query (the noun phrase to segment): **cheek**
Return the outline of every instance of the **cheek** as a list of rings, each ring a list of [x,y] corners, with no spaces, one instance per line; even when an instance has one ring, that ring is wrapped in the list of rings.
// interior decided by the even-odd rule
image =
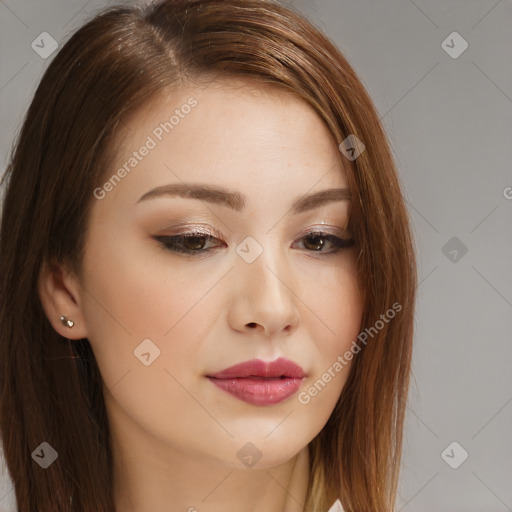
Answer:
[[[144,259],[131,250],[129,259],[117,253],[111,264],[93,270],[89,267],[88,280],[84,286],[94,294],[87,295],[84,308],[90,334],[89,338],[105,385],[110,414],[124,422],[127,415],[146,430],[156,433],[158,437],[169,440],[175,439],[201,438],[202,433],[191,428],[190,422],[205,429],[205,422],[211,421],[198,404],[189,394],[189,389],[194,393],[199,371],[197,354],[202,341],[208,338],[208,331],[218,317],[215,284],[220,278],[207,272],[184,271],[185,265],[172,264],[173,259],[169,258],[169,265],[143,265]],[[176,411],[186,412],[184,421],[176,420]],[[98,261],[106,261],[97,254]],[[209,428],[219,428],[213,423]]]
[[[312,417],[316,417],[321,425],[326,422],[334,407],[348,378],[352,363],[358,349],[353,350],[360,332],[364,306],[364,298],[357,276],[355,259],[352,254],[343,266],[339,266],[334,273],[317,278],[316,282],[319,286],[315,294],[310,294],[308,303],[318,317],[308,314],[307,318],[311,318],[308,330],[314,345],[313,351],[310,355],[310,360],[314,362],[314,370],[302,393],[298,395],[298,402],[309,411]]]
[[[364,308],[363,295],[357,275],[357,270],[354,252],[341,255],[340,260],[335,260],[331,267],[327,266],[307,280],[307,288],[304,294],[306,298],[305,303],[312,311],[302,316],[306,319],[311,318],[311,323],[315,317],[319,327],[309,332],[317,347],[322,347],[322,353],[332,356],[344,350],[359,333]]]
[[[162,368],[168,368],[171,372],[193,373],[198,346],[207,336],[206,330],[218,315],[213,297],[215,285],[220,279],[208,270],[207,264],[199,265],[186,261],[178,263],[176,259],[154,249],[150,258],[146,250],[134,247],[128,251],[120,251],[113,246],[103,245],[104,250],[91,248],[86,265],[85,298],[83,306],[88,328],[90,341],[106,383],[115,383],[128,371],[145,365],[140,359]],[[92,263],[98,261],[107,262],[102,266]],[[149,352],[149,356],[140,357]]]

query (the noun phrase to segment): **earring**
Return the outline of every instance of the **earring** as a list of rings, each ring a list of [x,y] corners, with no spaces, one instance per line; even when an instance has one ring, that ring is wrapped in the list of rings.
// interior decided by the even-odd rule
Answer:
[[[72,320],[68,320],[67,317],[68,316],[61,316],[60,319],[64,326],[66,326],[70,328],[73,327],[74,323]]]

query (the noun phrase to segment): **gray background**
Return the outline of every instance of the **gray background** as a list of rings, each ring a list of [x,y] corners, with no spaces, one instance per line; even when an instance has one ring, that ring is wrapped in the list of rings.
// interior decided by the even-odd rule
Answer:
[[[411,512],[474,511],[491,512],[512,511],[512,374],[509,367],[512,359],[512,269],[512,169],[512,2],[504,0],[296,0],[292,3],[335,40],[359,75],[374,100],[392,143],[413,224],[419,258],[419,279],[413,378],[409,401],[398,511]],[[0,0],[1,75],[0,80],[2,170],[7,162],[7,153],[46,63],[30,46],[43,30],[50,33],[61,45],[81,24],[107,3],[97,0],[49,1],[21,0]],[[459,57],[452,58],[441,44],[455,30],[470,45]],[[0,512],[15,511],[11,484],[4,473],[0,488]],[[456,470],[449,466],[460,463],[463,449],[470,455]],[[461,47],[458,41],[448,38],[446,45]]]

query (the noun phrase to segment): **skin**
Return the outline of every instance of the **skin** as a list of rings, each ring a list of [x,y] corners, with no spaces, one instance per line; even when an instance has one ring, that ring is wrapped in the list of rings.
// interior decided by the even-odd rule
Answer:
[[[113,440],[116,512],[204,511],[297,512],[303,510],[309,476],[308,443],[320,432],[333,410],[348,376],[348,366],[305,406],[294,396],[272,406],[255,406],[242,401],[217,388],[204,376],[249,359],[273,360],[282,356],[297,362],[308,374],[300,389],[308,389],[348,348],[359,332],[363,309],[363,297],[358,285],[355,247],[333,253],[334,246],[327,239],[317,253],[319,240],[302,238],[317,228],[344,239],[352,235],[346,230],[350,203],[346,200],[329,202],[297,216],[289,213],[292,200],[323,189],[348,187],[343,160],[332,137],[314,110],[295,96],[269,87],[232,87],[233,83],[217,81],[206,86],[190,85],[158,99],[128,119],[118,138],[116,158],[106,180],[142,145],[157,126],[192,96],[199,104],[102,199],[93,199],[81,276],[73,276],[62,266],[44,267],[38,285],[43,306],[55,329],[69,339],[89,338],[104,381],[106,404]],[[183,182],[207,183],[238,191],[246,196],[246,207],[240,212],[221,205],[184,197],[164,196],[136,203],[145,192],[162,185]],[[176,234],[178,225],[188,230],[213,228],[219,240],[202,242],[215,250],[190,258],[164,248],[151,236]],[[261,255],[249,264],[235,250],[250,235],[264,249]],[[147,367],[133,354],[141,342],[149,338],[161,352]],[[255,445],[262,458],[250,468],[236,456],[248,441]],[[63,313],[76,323],[72,329],[64,327],[58,319]]]

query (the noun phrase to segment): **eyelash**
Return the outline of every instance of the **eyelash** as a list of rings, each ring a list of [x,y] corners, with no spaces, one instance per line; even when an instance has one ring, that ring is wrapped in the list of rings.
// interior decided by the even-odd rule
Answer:
[[[218,240],[213,234],[197,231],[170,236],[154,236],[153,238],[165,249],[172,252],[190,256],[192,257],[209,253],[217,249],[216,247],[205,249],[192,250],[183,248],[180,244],[189,238],[207,239],[207,241]],[[320,238],[329,241],[336,249],[328,252],[322,250],[318,251],[312,250],[308,252],[319,253],[329,255],[338,253],[342,250],[352,247],[355,243],[354,238],[344,239],[331,234],[319,231],[312,231],[301,237],[300,240],[308,238]]]

